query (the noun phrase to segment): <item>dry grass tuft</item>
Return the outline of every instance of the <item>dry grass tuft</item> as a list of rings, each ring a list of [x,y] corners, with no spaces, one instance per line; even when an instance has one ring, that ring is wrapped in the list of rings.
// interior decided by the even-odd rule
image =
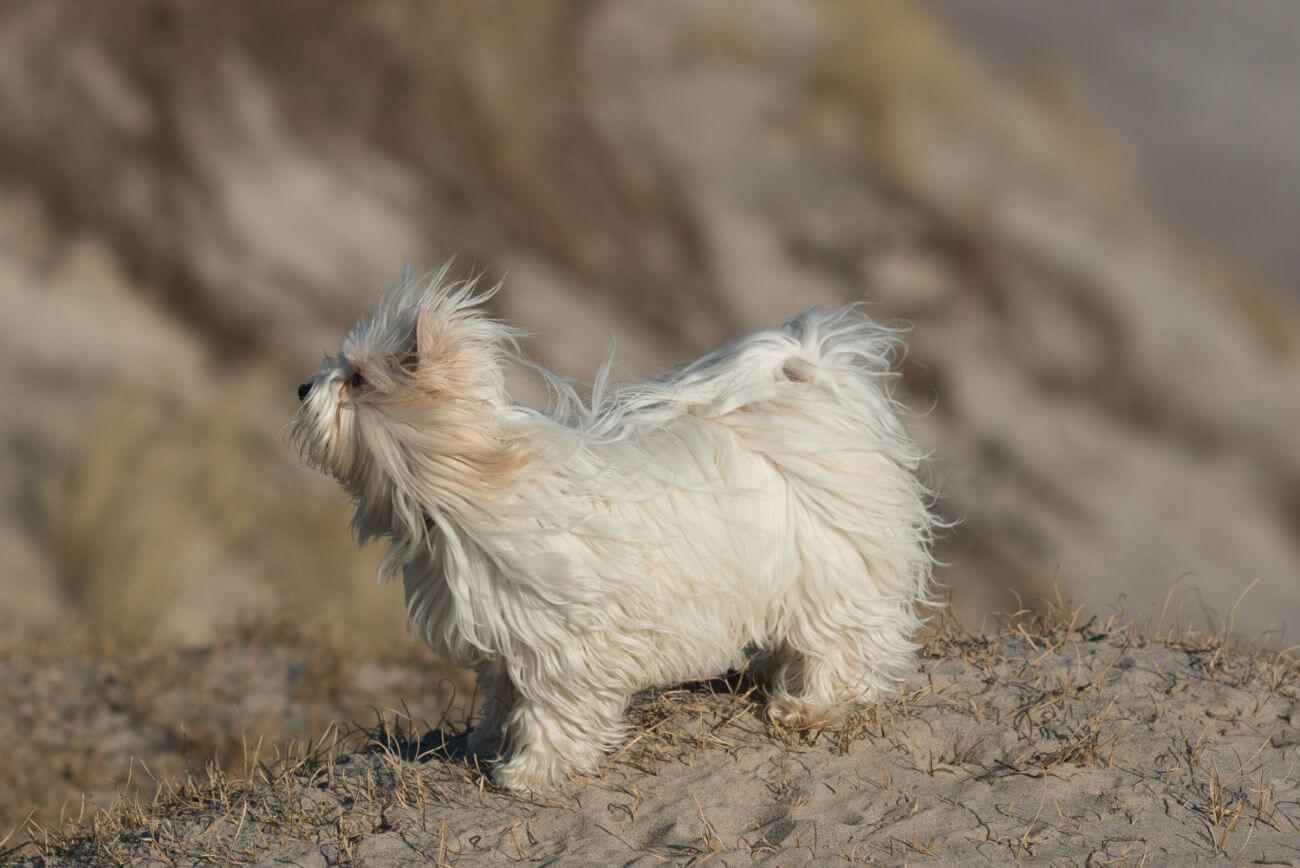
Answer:
[[[194,648],[119,642],[109,636],[0,646],[0,700],[9,711],[0,721],[0,739],[11,751],[11,761],[0,765],[0,838],[17,825],[13,840],[20,840],[36,829],[100,815],[107,804],[144,805],[178,787],[186,793],[208,776],[239,781],[254,771],[299,764],[295,739],[319,747],[320,734],[337,728],[333,722],[365,719],[464,720],[473,702],[472,681],[465,672],[442,665],[417,644],[374,641],[366,644],[316,625],[264,615],[240,620],[209,646]]]

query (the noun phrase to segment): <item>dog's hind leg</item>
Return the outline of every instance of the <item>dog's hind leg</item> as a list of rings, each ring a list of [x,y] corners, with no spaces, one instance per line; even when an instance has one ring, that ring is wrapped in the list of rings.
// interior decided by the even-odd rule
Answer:
[[[783,729],[802,730],[835,723],[856,707],[895,690],[914,660],[916,645],[910,640],[916,622],[908,607],[884,601],[867,600],[848,605],[807,605],[791,610],[780,639],[770,651],[766,667],[769,692],[768,717]]]
[[[509,759],[496,767],[492,775],[495,783],[503,789],[514,791],[551,789],[560,784],[570,772],[590,772],[596,769],[605,752],[622,740],[625,730],[623,715],[628,697],[603,693],[583,695],[549,693],[530,696],[527,687],[519,690],[520,697],[504,724]]]
[[[516,702],[516,693],[504,666],[497,663],[483,663],[476,667],[478,689],[482,697],[481,718],[468,735],[468,748],[476,754],[494,754],[500,744],[502,727]]]

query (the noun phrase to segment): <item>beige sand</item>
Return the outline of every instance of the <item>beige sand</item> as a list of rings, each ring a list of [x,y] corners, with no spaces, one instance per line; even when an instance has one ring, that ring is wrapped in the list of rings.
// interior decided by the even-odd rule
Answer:
[[[189,863],[208,860],[311,865],[536,861],[570,864],[746,863],[757,858],[777,863],[1039,861],[1070,864],[1162,864],[1217,860],[1279,865],[1300,863],[1300,712],[1297,708],[1300,667],[1284,656],[1191,635],[1144,641],[1134,629],[1059,628],[1024,621],[988,638],[950,632],[928,642],[921,668],[898,700],[867,711],[841,732],[783,737],[762,723],[757,695],[738,678],[641,697],[632,710],[633,735],[596,777],[574,781],[571,792],[538,801],[496,793],[470,762],[438,749],[441,734],[372,731],[369,749],[320,751],[291,772],[250,782],[217,777],[165,792],[155,804],[111,810],[82,831],[12,855],[31,859],[41,848],[53,862],[120,860]]]

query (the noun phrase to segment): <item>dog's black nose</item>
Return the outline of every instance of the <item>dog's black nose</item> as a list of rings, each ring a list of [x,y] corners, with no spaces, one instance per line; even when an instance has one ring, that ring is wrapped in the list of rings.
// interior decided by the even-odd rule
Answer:
[[[298,388],[297,393],[300,401],[303,401],[311,391],[312,384],[309,382],[301,384]]]

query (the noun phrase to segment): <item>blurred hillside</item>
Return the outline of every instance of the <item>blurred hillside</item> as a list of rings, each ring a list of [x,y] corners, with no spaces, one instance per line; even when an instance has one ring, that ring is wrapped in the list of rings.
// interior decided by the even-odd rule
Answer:
[[[1277,630],[1300,615],[1300,322],[1290,301],[1209,249],[1186,242],[1148,212],[1123,152],[1069,95],[1016,91],[970,58],[935,19],[907,3],[422,3],[400,0],[364,4],[54,0],[0,5],[0,433],[0,627],[8,636],[68,633],[203,641],[243,610],[272,609],[357,635],[400,634],[399,592],[372,587],[373,552],[356,553],[345,529],[348,508],[333,485],[302,469],[283,438],[297,384],[404,263],[421,270],[457,253],[459,266],[509,276],[497,312],[535,334],[528,349],[568,374],[588,377],[615,337],[623,374],[641,374],[688,359],[738,331],[774,324],[811,305],[870,299],[877,317],[913,321],[904,387],[950,516],[964,520],[940,551],[959,610],[971,616],[1060,588],[1094,607],[1124,595],[1130,610],[1161,603],[1181,575],[1169,611],[1212,621],[1259,579],[1234,614],[1237,631]]]
[[[1098,111],[1129,153],[1153,197],[1181,224],[1243,256],[1300,295],[1300,195],[1300,52],[1300,6],[1291,0],[1255,0],[1234,6],[1213,0],[1092,0],[1086,3],[1039,4],[1020,0],[923,0],[925,5],[941,13],[999,70],[1044,90],[1065,88]]]

